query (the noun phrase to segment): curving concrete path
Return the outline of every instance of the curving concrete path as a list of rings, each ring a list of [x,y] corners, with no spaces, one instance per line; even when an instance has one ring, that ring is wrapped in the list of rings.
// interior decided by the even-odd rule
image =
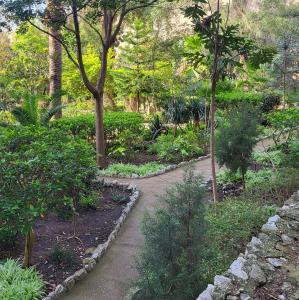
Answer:
[[[138,275],[135,265],[135,258],[138,251],[143,244],[143,237],[140,231],[140,222],[143,216],[146,211],[152,211],[158,206],[158,196],[164,194],[169,185],[182,180],[184,172],[184,168],[179,168],[164,174],[154,177],[143,179],[129,179],[117,180],[121,182],[136,184],[141,193],[141,196],[136,205],[128,217],[110,248],[101,259],[91,273],[84,279],[78,282],[72,290],[61,298],[63,300],[123,300],[130,287],[130,284]],[[195,174],[201,174],[205,180],[211,176],[210,167],[210,158],[195,163]],[[256,145],[256,150],[263,150],[269,146],[271,142],[270,140],[264,140]]]

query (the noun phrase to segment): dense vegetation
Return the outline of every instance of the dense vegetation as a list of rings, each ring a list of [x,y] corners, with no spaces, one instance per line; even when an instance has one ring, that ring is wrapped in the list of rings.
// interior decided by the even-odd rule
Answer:
[[[211,155],[212,196],[204,189],[202,179],[193,175],[192,171],[187,172],[183,183],[178,183],[162,197],[163,207],[144,219],[142,230],[145,236],[145,245],[138,260],[140,277],[136,283],[138,290],[135,299],[195,299],[198,294],[215,275],[224,271],[249,238],[287,197],[298,188],[298,169],[299,153],[298,130],[299,111],[298,107],[299,5],[294,1],[273,0],[245,1],[193,0],[113,0],[109,1],[57,0],[13,0],[0,2],[0,72],[0,255],[10,259],[12,249],[21,244],[25,251],[16,258],[23,259],[23,267],[30,267],[35,236],[34,229],[39,221],[53,215],[61,220],[72,220],[73,237],[81,246],[82,241],[76,236],[76,221],[79,216],[98,209],[105,194],[103,185],[94,186],[97,176],[115,176],[134,177],[151,175],[164,170],[169,166],[194,159],[207,154]],[[44,289],[41,278],[35,269],[22,269],[19,262],[0,258],[0,293],[4,300],[25,299],[39,299]],[[108,207],[126,204],[128,194],[110,190]],[[271,147],[262,151],[254,151],[258,141],[266,135],[271,139]],[[70,250],[52,247],[52,256],[57,260]],[[216,175],[216,163],[227,168]],[[204,199],[213,198],[214,204]],[[15,272],[17,277],[9,278]]]

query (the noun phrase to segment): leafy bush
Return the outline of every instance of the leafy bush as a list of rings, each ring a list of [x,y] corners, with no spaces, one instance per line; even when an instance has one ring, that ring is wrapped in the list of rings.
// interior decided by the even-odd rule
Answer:
[[[138,262],[138,268],[140,276],[136,284],[141,289],[133,299],[194,299],[198,295],[201,283],[200,278],[201,274],[196,271],[197,265],[200,255],[199,251],[202,241],[202,234],[204,231],[204,220],[203,216],[204,212],[203,201],[204,189],[201,179],[193,176],[192,172],[188,172],[185,176],[183,183],[179,183],[172,187],[162,199],[163,204],[163,208],[158,209],[153,216],[146,215],[143,221],[142,230],[145,237],[145,244],[139,257]]]
[[[103,175],[114,176],[112,175],[127,176],[131,176],[135,174],[139,176],[143,176],[151,174],[159,171],[166,168],[166,165],[157,163],[155,162],[152,162],[141,165],[126,164],[118,163],[109,165],[107,169],[99,171],[101,175]]]
[[[51,262],[57,266],[58,266],[63,269],[66,268],[71,267],[75,265],[78,265],[79,263],[78,259],[76,259],[76,257],[75,253],[71,250],[63,248],[57,245],[50,251],[49,258]]]
[[[227,108],[240,105],[240,103],[245,102],[257,105],[262,102],[263,98],[263,94],[259,93],[251,92],[245,92],[241,90],[233,90],[235,91],[226,92],[222,92],[217,94],[217,99],[218,107],[221,108]]]
[[[127,156],[134,154],[135,150],[138,150],[143,147],[143,136],[141,130],[139,133],[133,132],[132,131],[127,129],[119,133],[115,140],[111,142],[111,146],[109,150],[109,156],[116,158]]]
[[[287,147],[286,152],[286,153],[283,157],[282,165],[293,168],[299,168],[299,140],[293,140],[292,142],[291,140]]]
[[[6,130],[0,144],[1,157],[0,162],[0,202],[1,206],[0,215],[0,239],[13,238],[17,233],[26,234],[39,216],[49,210],[59,212],[66,210],[73,211],[75,205],[79,205],[81,198],[91,194],[90,185],[97,169],[94,160],[94,150],[86,141],[67,135],[63,132],[56,130],[49,131],[44,128],[26,126]]]
[[[272,137],[277,147],[281,142],[282,139],[283,143],[288,143],[291,139],[296,138],[298,138],[298,128],[299,112],[299,108],[290,108],[283,111],[277,111],[272,113],[268,115],[268,121],[271,125],[274,130],[273,133]],[[286,129],[288,132],[287,131],[287,136],[286,138],[284,137]]]
[[[261,164],[277,166],[281,165],[281,164],[283,160],[283,155],[281,151],[279,150],[273,150],[271,151],[257,151],[253,152],[253,159],[257,162]]]
[[[274,93],[266,93],[246,92],[237,89],[237,90],[226,92],[222,92],[217,95],[217,101],[219,108],[226,109],[236,106],[239,106],[242,102],[250,103],[254,106],[259,108],[262,113],[268,113],[278,106],[280,102],[280,96]]]
[[[132,112],[111,112],[109,113],[105,113],[104,118],[104,127],[106,139],[108,143],[116,139],[119,133],[124,131],[129,130],[134,133],[138,133],[142,130],[143,126],[143,119],[141,114]],[[87,114],[74,117],[63,118],[52,122],[51,127],[60,129],[66,131],[64,132],[70,131],[74,135],[78,135],[82,138],[86,139],[90,141],[94,141],[95,137],[95,116]]]
[[[0,264],[0,296],[2,300],[16,300],[20,299],[25,300],[38,300],[42,298],[43,294],[44,283],[42,278],[34,268],[22,269],[20,265],[17,261],[11,260],[7,260],[4,264]]]
[[[169,161],[178,161],[184,159],[190,158],[196,156],[200,156],[204,154],[199,138],[196,133],[191,131],[187,131],[189,132],[179,134],[176,138],[171,134],[166,135],[162,135],[157,138],[154,144],[150,145],[149,150],[150,153],[157,154],[161,159],[165,159]]]

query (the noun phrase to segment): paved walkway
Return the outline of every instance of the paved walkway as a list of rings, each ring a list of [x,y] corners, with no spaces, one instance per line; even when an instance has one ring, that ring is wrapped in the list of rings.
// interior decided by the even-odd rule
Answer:
[[[93,270],[85,279],[77,283],[75,287],[67,294],[61,300],[123,300],[128,291],[130,284],[138,275],[135,266],[135,258],[138,251],[143,244],[143,237],[140,231],[140,223],[145,212],[148,211],[153,211],[158,204],[158,196],[164,194],[166,189],[173,183],[181,181],[185,170],[181,168],[158,176],[144,179],[126,179],[117,181],[136,184],[141,193],[141,197],[123,225],[117,237],[111,246]],[[210,159],[206,159],[195,163],[195,174],[201,174],[205,180],[211,176],[210,167]],[[257,145],[256,149],[263,150],[269,145],[269,141],[265,140]]]

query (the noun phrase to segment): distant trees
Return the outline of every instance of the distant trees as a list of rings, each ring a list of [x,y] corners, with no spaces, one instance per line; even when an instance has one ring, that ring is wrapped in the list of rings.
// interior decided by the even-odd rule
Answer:
[[[77,0],[67,1],[60,1],[60,3],[68,13],[63,20],[59,18],[55,24],[60,23],[62,29],[67,33],[66,36],[57,37],[45,29],[34,22],[34,18],[40,15],[44,16],[45,13],[42,8],[41,1],[33,0],[15,0],[7,2],[2,1],[1,4],[7,18],[18,22],[23,21],[28,22],[43,32],[51,36],[62,45],[68,57],[79,70],[83,83],[93,97],[95,103],[96,125],[96,144],[97,162],[100,167],[105,167],[107,163],[105,157],[105,143],[103,121],[103,108],[104,92],[107,74],[108,56],[109,51],[115,44],[122,27],[123,23],[127,16],[132,12],[155,4],[159,0],[132,0],[90,1]],[[82,42],[82,34],[81,36],[82,23],[87,24],[90,29],[94,31],[98,39],[97,48],[100,59],[100,65],[96,83],[91,81],[86,72],[85,65],[83,59],[84,46]]]

